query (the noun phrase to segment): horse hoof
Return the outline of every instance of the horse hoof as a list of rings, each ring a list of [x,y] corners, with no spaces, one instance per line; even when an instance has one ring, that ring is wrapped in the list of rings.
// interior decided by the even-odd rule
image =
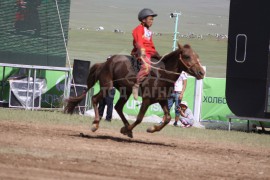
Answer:
[[[149,127],[147,130],[148,133],[154,133],[156,130],[155,126],[151,126],[153,127]]]
[[[133,134],[132,131],[128,131],[127,135],[129,138],[133,138]]]
[[[127,135],[128,137],[133,138],[133,134],[131,130],[130,132],[125,126],[121,128],[120,133],[124,134],[122,135]]]
[[[120,133],[124,135],[127,135],[127,131],[126,127],[122,127],[120,130]]]
[[[98,125],[97,124],[93,124],[91,128],[91,131],[94,132],[98,129]]]

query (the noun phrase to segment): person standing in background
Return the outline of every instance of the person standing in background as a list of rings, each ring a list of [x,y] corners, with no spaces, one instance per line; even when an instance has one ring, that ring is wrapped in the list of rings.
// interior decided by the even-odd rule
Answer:
[[[183,98],[185,90],[186,90],[187,80],[187,73],[183,71],[182,72],[177,80],[174,85],[174,91],[168,99],[168,104],[169,112],[174,103],[175,105],[175,121],[173,125],[176,126],[179,120],[180,114],[179,110],[179,106]],[[163,119],[161,123],[164,123],[165,119],[164,118],[166,117],[163,117]]]
[[[100,100],[98,109],[100,118],[101,119],[103,115],[106,104],[107,105],[107,109],[106,116],[105,120],[108,122],[111,122],[113,110],[113,103],[115,92],[115,88],[113,88],[109,91],[108,95]]]

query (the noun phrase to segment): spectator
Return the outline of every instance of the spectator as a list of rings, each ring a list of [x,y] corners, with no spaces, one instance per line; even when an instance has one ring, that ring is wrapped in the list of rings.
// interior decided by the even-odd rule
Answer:
[[[188,103],[186,101],[182,101],[180,104],[179,111],[181,116],[180,117],[180,122],[184,125],[181,127],[186,128],[191,127],[194,123],[194,117],[192,112],[191,109],[188,108]]]
[[[105,120],[109,122],[111,122],[113,109],[113,103],[115,92],[115,88],[113,88],[109,91],[108,95],[101,100],[100,100],[98,109],[100,118],[101,119],[103,115],[106,104],[107,106],[106,118]]]
[[[35,34],[36,35],[40,36],[41,27],[38,9],[41,4],[41,0],[17,0],[16,3],[15,7],[17,7],[16,18],[14,26],[17,34],[18,33],[21,31],[30,30],[34,30]]]

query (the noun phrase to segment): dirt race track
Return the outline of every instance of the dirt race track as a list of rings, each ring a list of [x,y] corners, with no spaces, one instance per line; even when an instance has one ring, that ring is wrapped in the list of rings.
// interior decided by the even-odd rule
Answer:
[[[134,138],[130,139],[113,130],[100,128],[96,133],[90,132],[88,128],[83,126],[59,125],[26,122],[10,121],[0,121],[0,179],[112,179],[210,179],[270,179],[270,150],[256,149],[251,147],[240,148],[236,145],[223,144],[219,143],[200,142],[197,140],[161,136],[160,134],[134,133]]]

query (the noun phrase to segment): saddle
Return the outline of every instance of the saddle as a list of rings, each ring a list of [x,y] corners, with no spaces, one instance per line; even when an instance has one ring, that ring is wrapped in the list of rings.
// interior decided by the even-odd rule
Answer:
[[[136,72],[136,75],[140,70],[142,64],[141,61],[140,61],[134,56],[130,56],[129,60],[130,60],[133,70]]]
[[[129,60],[130,60],[133,70],[136,72],[136,75],[140,70],[142,64],[143,63],[134,56],[130,56]],[[156,62],[159,60],[155,58],[151,58],[151,62]]]

